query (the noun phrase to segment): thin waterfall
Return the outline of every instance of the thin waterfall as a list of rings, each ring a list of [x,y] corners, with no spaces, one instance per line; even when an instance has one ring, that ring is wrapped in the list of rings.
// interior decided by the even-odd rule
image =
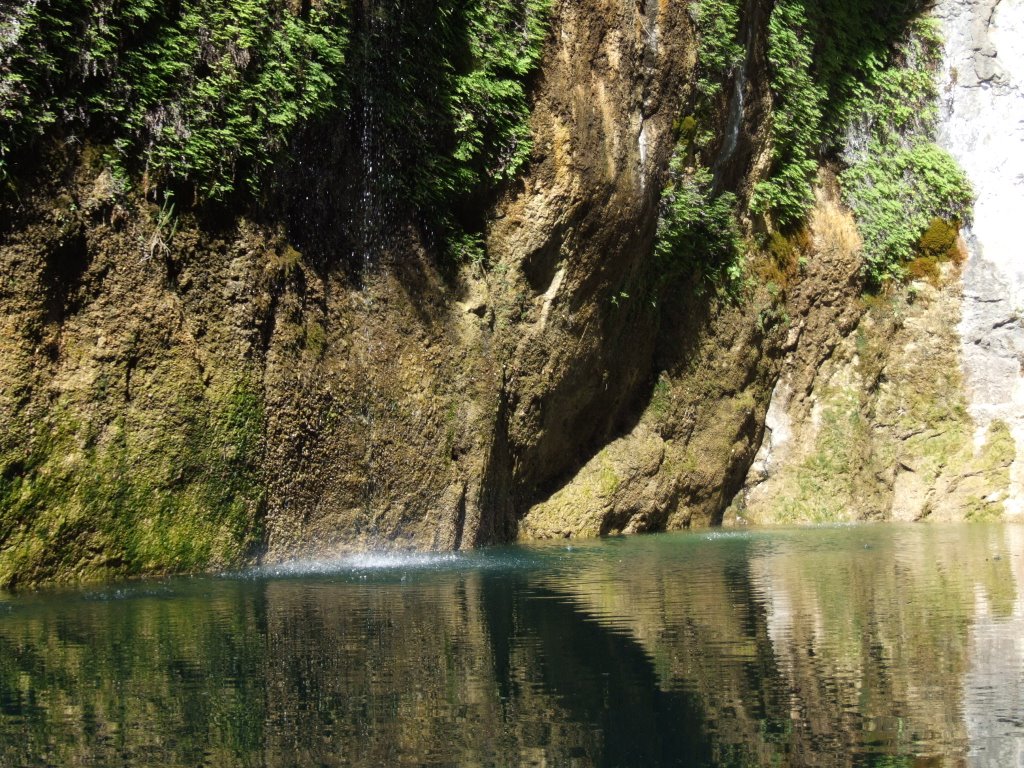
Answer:
[[[389,62],[387,52],[390,27],[401,22],[402,4],[381,3],[377,0],[362,0],[356,31],[360,38],[360,83],[357,90],[358,108],[353,112],[357,123],[354,132],[358,136],[360,176],[357,180],[356,209],[352,218],[357,223],[353,246],[352,263],[359,265],[364,284],[371,270],[379,261],[385,249],[385,236],[393,217],[393,207],[388,191],[387,175],[390,169],[385,167],[385,120],[379,94],[389,75]],[[364,298],[370,303],[371,297],[367,292]]]
[[[717,179],[733,158],[739,145],[739,139],[746,114],[746,96],[749,80],[749,71],[753,57],[755,37],[755,0],[748,0],[741,21],[744,32],[744,58],[734,68],[732,73],[733,89],[730,101],[724,142],[714,164],[714,172]]]
[[[742,123],[745,113],[745,97],[744,93],[747,81],[747,69],[745,61],[742,65],[736,67],[734,73],[734,92],[731,100],[724,145],[718,162],[723,165],[731,159],[737,148]]]
[[[373,336],[375,305],[373,294],[373,272],[384,256],[388,224],[394,219],[393,208],[388,192],[386,160],[384,149],[386,128],[379,91],[388,76],[388,41],[390,24],[400,21],[401,3],[391,4],[377,0],[362,0],[357,9],[356,33],[359,37],[359,66],[358,107],[353,113],[356,124],[352,133],[358,137],[359,146],[357,187],[353,198],[356,209],[351,218],[356,223],[352,246],[351,263],[358,266],[364,317],[361,326],[362,369],[365,382],[360,413],[366,436],[364,460],[365,478],[363,505],[372,536],[377,533],[374,511],[377,471],[375,446],[376,408],[378,389],[374,374],[376,364],[381,358]]]

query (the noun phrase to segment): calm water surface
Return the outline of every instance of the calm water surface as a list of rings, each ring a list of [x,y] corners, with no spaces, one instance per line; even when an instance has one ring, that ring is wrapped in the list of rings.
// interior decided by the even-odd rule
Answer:
[[[370,556],[225,577],[168,581],[0,598],[0,766],[271,766],[502,765],[595,766],[990,766],[1024,768],[1024,525],[841,528],[698,533],[443,556]]]

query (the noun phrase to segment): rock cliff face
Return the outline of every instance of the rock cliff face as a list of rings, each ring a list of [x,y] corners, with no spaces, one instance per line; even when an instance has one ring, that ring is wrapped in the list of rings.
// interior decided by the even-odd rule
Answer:
[[[1017,445],[1006,509],[1017,516],[1024,514],[1024,398],[1022,371],[1024,347],[1020,310],[1024,303],[1024,269],[1016,222],[1024,201],[1024,180],[1018,163],[1024,142],[1024,43],[1024,7],[1019,2],[941,2],[936,9],[946,40],[941,140],[969,175],[977,193],[974,221],[966,237],[970,256],[964,273],[962,319],[958,329],[963,341],[963,364],[970,413],[977,423],[979,440],[993,422],[1008,425]]]
[[[525,538],[651,531],[720,523],[761,449],[751,482],[782,477],[745,496],[752,518],[813,520],[827,500],[832,517],[894,514],[917,518],[938,505],[954,516],[1003,501],[989,485],[1006,485],[1006,441],[996,415],[981,423],[985,451],[964,450],[963,436],[974,433],[963,398],[953,329],[961,316],[955,274],[942,290],[919,286],[914,303],[896,297],[864,318],[858,236],[830,172],[824,171],[800,260],[752,246],[745,267],[752,277],[741,300],[722,299],[692,274],[663,280],[655,254],[662,189],[697,87],[697,20],[686,3],[556,2],[529,122],[534,139],[531,163],[485,212],[486,265],[446,265],[416,219],[388,207],[388,240],[353,263],[323,257],[333,198],[327,181],[309,189],[300,218],[230,217],[183,213],[117,194],[118,183],[91,147],[62,153],[30,189],[0,234],[0,584],[223,566],[361,547],[461,548]],[[743,63],[731,69],[710,114],[715,188],[746,202],[770,165],[769,0],[751,0],[741,8]],[[878,453],[868,442],[842,454],[844,463],[813,465],[844,485],[803,488],[816,440],[843,440],[846,428],[884,434],[887,446],[921,443],[940,430],[958,462],[932,462],[930,448]],[[923,433],[906,421],[905,393],[917,390],[937,370],[941,385],[921,393]],[[974,256],[968,263],[966,295],[980,307],[985,294]],[[963,311],[965,339],[979,338],[979,312]],[[785,484],[793,504],[780,514],[773,482]],[[988,365],[969,355],[968,384]],[[743,220],[747,234],[765,236],[763,221]],[[341,176],[367,172],[357,160]],[[980,202],[976,238],[987,220]]]
[[[940,2],[934,9],[945,43],[940,79],[941,103],[939,141],[955,156],[969,176],[977,196],[973,220],[958,246],[964,263],[870,302],[870,310],[854,330],[822,360],[816,347],[789,355],[767,417],[767,435],[736,509],[741,518],[756,522],[879,519],[968,519],[1021,514],[1021,344],[1024,340],[1019,319],[1022,278],[1013,223],[1021,202],[1021,179],[1008,167],[1024,148],[1017,48],[1024,12],[1017,3]]]
[[[693,24],[682,4],[565,3],[557,6],[532,119],[535,154],[529,171],[489,216],[489,269],[441,270],[414,227],[393,216],[394,235],[353,271],[301,255],[278,225],[241,219],[218,227],[182,214],[172,228],[165,211],[143,204],[128,211],[114,200],[111,177],[85,152],[24,203],[2,242],[3,393],[5,504],[1,582],[227,564],[257,554],[269,559],[356,546],[466,547],[515,538],[519,515],[630,423],[651,390],[659,317],[646,300],[612,301],[649,278],[662,178],[675,142],[672,128],[691,87],[695,57]]]

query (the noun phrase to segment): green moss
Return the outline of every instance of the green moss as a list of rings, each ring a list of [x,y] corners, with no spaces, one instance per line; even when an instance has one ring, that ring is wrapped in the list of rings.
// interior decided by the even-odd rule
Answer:
[[[917,245],[918,252],[927,257],[940,261],[958,260],[959,256],[958,240],[959,236],[959,226],[941,218],[933,218]]]
[[[869,427],[860,409],[859,399],[854,392],[836,392],[829,398],[827,406],[823,409],[821,427],[816,440],[815,449],[797,470],[795,493],[780,500],[781,522],[832,522],[849,520],[851,512],[845,501],[855,494],[853,484],[863,463],[865,442],[868,438]]]
[[[1008,425],[1003,420],[994,420],[989,426],[986,435],[986,442],[981,453],[980,464],[982,468],[992,470],[1002,468],[1008,468],[1014,461],[1016,457],[1016,442]]]
[[[696,138],[698,130],[698,124],[696,118],[692,115],[687,115],[678,121],[678,125],[675,126],[675,130],[681,142],[688,146],[692,145]]]
[[[1017,456],[1016,442],[1008,425],[1000,420],[994,420],[988,427],[985,443],[977,454],[967,464],[965,473],[972,475],[983,475],[987,481],[983,487],[982,492],[970,499],[966,516],[967,520],[978,521],[999,520],[1004,512],[1005,490],[1011,487],[1011,467]]]
[[[932,256],[922,256],[915,259],[907,265],[906,271],[907,277],[911,280],[923,280],[928,282],[937,287],[941,280],[941,271],[938,260]]]
[[[673,399],[671,381],[665,374],[661,374],[654,387],[647,410],[648,414],[652,415],[655,419],[660,420],[668,416],[671,411]]]
[[[302,254],[290,244],[285,244],[269,252],[267,266],[269,272],[278,277],[287,279],[300,270],[302,262]]]
[[[603,464],[600,471],[598,486],[598,495],[605,499],[611,499],[615,494],[620,486],[621,480],[613,468],[608,464]]]
[[[327,335],[326,331],[322,325],[314,321],[310,321],[305,325],[304,342],[304,347],[316,357],[320,357],[323,353],[326,347],[327,341]]]
[[[216,395],[203,396],[183,386],[169,415],[162,420],[127,409],[111,423],[97,426],[71,417],[68,410],[59,406],[34,430],[41,436],[19,462],[8,456],[0,496],[0,587],[47,578],[71,579],[165,571],[186,571],[240,563],[262,539],[262,492],[258,466],[263,440],[262,398],[244,378]]]
[[[793,239],[789,238],[778,232],[774,232],[769,236],[768,248],[768,252],[772,259],[781,269],[786,270],[790,269],[796,262],[799,256],[799,251]]]
[[[448,403],[445,413],[444,426],[445,424],[445,432],[444,455],[450,460],[454,460],[456,445],[459,433],[459,424],[460,402],[457,398],[451,398]]]

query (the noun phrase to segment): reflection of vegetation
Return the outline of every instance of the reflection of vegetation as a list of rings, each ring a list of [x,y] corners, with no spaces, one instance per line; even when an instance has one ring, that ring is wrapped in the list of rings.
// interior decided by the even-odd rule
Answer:
[[[970,630],[979,595],[996,617],[1010,617],[1017,600],[1006,527],[836,529],[829,531],[656,537],[604,542],[485,556],[490,567],[484,571],[339,574],[323,579],[189,581],[135,586],[91,596],[30,596],[0,606],[0,765],[119,765],[126,754],[134,765],[287,765],[380,764],[674,764],[682,754],[694,766],[829,765],[897,765],[914,753],[962,754],[965,737],[956,683],[968,666]]]
[[[212,758],[215,764],[232,765],[237,754],[257,755],[265,739],[262,728],[267,719],[265,689],[261,675],[265,645],[259,634],[251,631],[259,609],[258,601],[231,598],[212,602],[202,593],[172,600],[163,599],[164,590],[157,586],[151,599],[104,600],[78,604],[71,610],[56,597],[56,609],[30,610],[13,622],[7,616],[0,635],[0,762],[5,765],[123,765],[118,755],[130,755],[133,765],[197,766]]]

